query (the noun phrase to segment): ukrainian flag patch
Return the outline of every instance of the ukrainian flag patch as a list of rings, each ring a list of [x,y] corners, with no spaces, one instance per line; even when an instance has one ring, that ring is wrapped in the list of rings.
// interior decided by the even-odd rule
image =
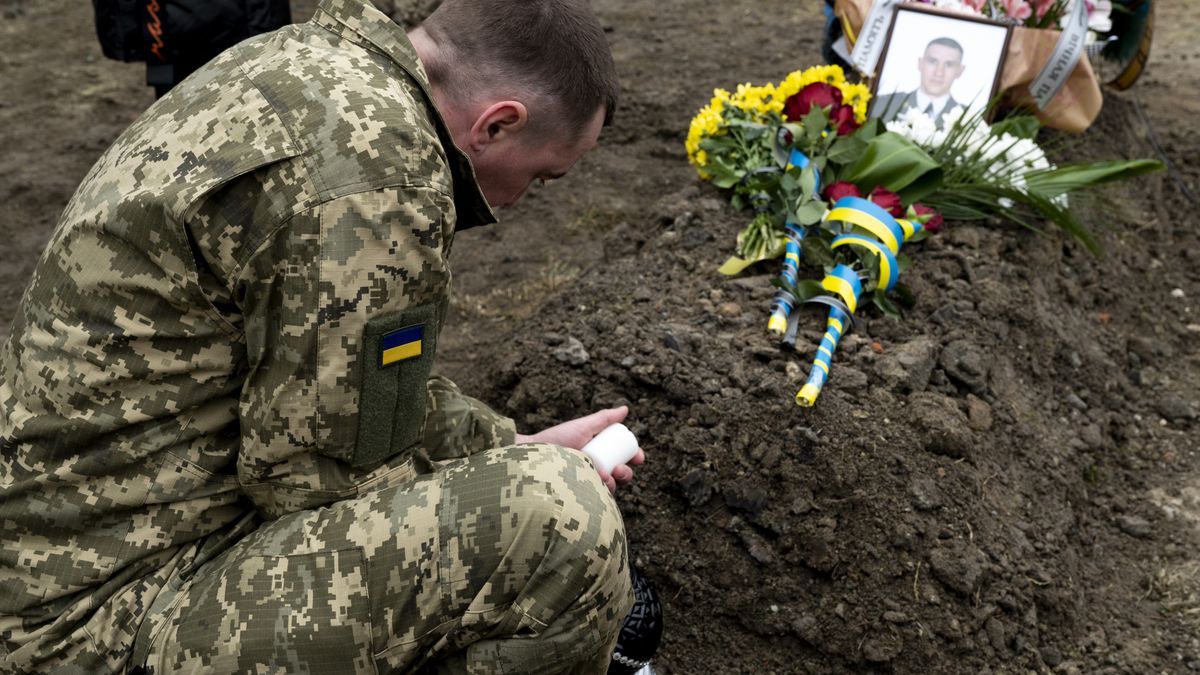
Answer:
[[[392,331],[382,336],[380,344],[381,350],[381,366],[386,366],[401,361],[421,356],[424,328],[424,323]]]

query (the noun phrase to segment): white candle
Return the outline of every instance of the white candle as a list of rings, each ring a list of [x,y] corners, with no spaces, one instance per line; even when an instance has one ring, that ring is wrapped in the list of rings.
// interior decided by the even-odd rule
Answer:
[[[628,462],[636,453],[638,449],[638,441],[632,432],[621,423],[616,423],[604,429],[583,447],[581,451],[592,459],[597,469],[610,473],[614,467]]]

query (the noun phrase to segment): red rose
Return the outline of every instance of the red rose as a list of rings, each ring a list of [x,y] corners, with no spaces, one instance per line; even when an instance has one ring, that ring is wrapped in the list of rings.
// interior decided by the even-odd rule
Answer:
[[[844,181],[837,181],[827,186],[825,190],[825,195],[828,201],[835,203],[839,200],[845,197],[862,197],[860,190],[854,184]]]
[[[842,93],[837,87],[823,82],[816,82],[808,85],[785,101],[783,114],[788,121],[800,121],[815,106],[826,108],[831,108],[841,105],[842,99]]]
[[[901,217],[905,212],[900,197],[895,193],[881,187],[876,187],[870,194],[868,199],[895,217]]]
[[[842,105],[834,109],[830,118],[831,124],[835,129],[839,136],[845,136],[857,130],[860,126],[857,122],[852,107],[846,105]]]
[[[937,233],[942,229],[944,222],[942,214],[934,209],[919,203],[914,203],[913,208],[917,216],[922,216],[931,215],[923,225],[924,229],[933,234]]]

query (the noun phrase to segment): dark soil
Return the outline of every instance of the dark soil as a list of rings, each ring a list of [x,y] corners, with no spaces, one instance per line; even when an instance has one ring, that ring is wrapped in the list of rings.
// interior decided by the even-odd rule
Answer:
[[[819,3],[595,0],[611,35],[626,91],[615,125],[570,176],[533,193],[497,227],[463,233],[456,244],[456,315],[442,340],[443,371],[511,416],[525,432],[622,402],[650,459],[620,498],[638,566],[660,589],[669,625],[657,665],[665,673],[918,672],[1158,673],[1200,669],[1200,441],[1200,242],[1195,211],[1175,179],[1200,192],[1200,78],[1194,70],[1200,12],[1189,3],[1163,3],[1150,71],[1131,95],[1111,96],[1098,123],[1057,159],[1155,156],[1134,97],[1180,173],[1157,175],[1104,192],[1109,204],[1080,209],[1106,248],[1101,259],[1062,237],[1036,235],[1006,223],[950,224],[944,233],[912,248],[913,268],[903,276],[917,300],[899,321],[864,310],[835,356],[831,380],[814,410],[799,409],[791,400],[804,378],[825,319],[807,309],[797,353],[782,350],[764,331],[774,264],[732,280],[715,274],[745,219],[686,165],[682,143],[688,120],[715,86],[778,80],[789,70],[819,62]],[[150,100],[140,66],[107,62],[98,54],[87,3],[0,1],[0,239],[0,318],[6,323],[58,214],[91,161]],[[297,20],[312,12],[308,2],[294,4]],[[567,358],[578,340],[588,358]]]

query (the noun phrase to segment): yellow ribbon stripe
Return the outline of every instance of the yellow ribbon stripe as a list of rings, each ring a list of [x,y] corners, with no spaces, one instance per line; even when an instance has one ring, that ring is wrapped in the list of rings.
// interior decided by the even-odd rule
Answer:
[[[820,388],[812,384],[806,383],[796,395],[796,403],[803,407],[812,407],[820,393]]]
[[[842,278],[832,275],[827,275],[821,282],[822,288],[839,296],[852,314],[856,311],[857,301],[854,291],[849,282]]]
[[[912,237],[916,230],[915,226],[908,219],[897,218],[896,222],[902,229],[905,241],[906,241]]]
[[[788,321],[781,314],[775,314],[770,317],[769,321],[768,330],[777,335],[782,335],[786,333]]]
[[[880,276],[881,280],[889,280],[892,278],[891,273],[891,267],[888,256],[884,255],[882,247],[878,242],[863,238],[857,239],[848,239],[833,243],[831,248],[835,249],[839,247],[848,245],[853,246],[858,246],[866,249],[877,255],[880,265]]]
[[[893,254],[898,253],[901,242],[897,241],[891,229],[878,219],[863,211],[848,207],[842,207],[831,210],[826,216],[824,220],[837,220],[851,223],[867,230],[886,245]]]

